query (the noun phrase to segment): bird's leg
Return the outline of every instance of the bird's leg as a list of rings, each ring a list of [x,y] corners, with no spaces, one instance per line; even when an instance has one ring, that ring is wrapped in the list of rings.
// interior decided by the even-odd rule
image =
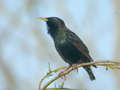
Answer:
[[[73,66],[72,64],[72,69],[77,69],[77,71],[78,73],[78,68],[77,68],[78,64],[74,64]]]
[[[58,76],[60,76],[72,66],[68,66],[65,70],[59,73]],[[64,77],[65,79],[65,76]]]
[[[78,67],[77,69],[78,64],[74,64],[73,66],[72,64],[72,68],[73,70],[76,69],[78,73]]]

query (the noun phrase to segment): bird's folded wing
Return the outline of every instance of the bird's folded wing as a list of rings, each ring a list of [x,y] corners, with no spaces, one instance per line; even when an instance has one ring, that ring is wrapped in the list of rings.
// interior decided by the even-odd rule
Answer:
[[[68,36],[68,40],[73,46],[79,50],[81,54],[82,54],[87,58],[92,61],[93,61],[89,54],[89,53],[88,49],[85,45],[80,39],[77,35],[72,32],[70,32]]]

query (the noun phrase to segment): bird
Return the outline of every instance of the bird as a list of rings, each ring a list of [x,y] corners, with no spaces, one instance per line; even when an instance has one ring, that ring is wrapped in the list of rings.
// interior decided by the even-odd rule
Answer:
[[[45,21],[47,25],[47,29],[48,33],[52,38],[54,42],[55,47],[57,51],[61,57],[65,62],[69,64],[70,68],[71,67],[76,64],[86,63],[89,62],[93,62],[93,60],[89,53],[89,50],[88,49],[81,39],[73,32],[69,29],[67,27],[63,20],[57,17],[40,17],[41,20]],[[83,68],[86,70],[89,76],[90,80],[94,80],[96,79],[92,71],[91,66],[84,66]],[[96,65],[92,65],[95,67],[96,67]]]

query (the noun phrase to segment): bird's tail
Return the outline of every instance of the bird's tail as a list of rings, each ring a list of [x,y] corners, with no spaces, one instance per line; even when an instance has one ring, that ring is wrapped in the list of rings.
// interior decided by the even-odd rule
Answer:
[[[87,72],[91,80],[95,80],[95,77],[90,67],[91,66],[85,66],[84,68]]]
[[[91,62],[95,61],[90,57],[89,61],[90,60]],[[95,65],[91,65],[95,68],[97,68],[97,66]]]

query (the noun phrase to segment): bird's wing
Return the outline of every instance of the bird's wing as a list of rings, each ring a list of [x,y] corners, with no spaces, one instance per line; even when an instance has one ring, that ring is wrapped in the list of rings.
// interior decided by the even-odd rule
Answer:
[[[67,38],[68,36],[68,41],[79,50],[81,54],[82,54],[91,61],[92,61],[94,60],[90,57],[88,49],[85,45],[76,34],[68,30],[67,31],[67,35],[68,33]]]

